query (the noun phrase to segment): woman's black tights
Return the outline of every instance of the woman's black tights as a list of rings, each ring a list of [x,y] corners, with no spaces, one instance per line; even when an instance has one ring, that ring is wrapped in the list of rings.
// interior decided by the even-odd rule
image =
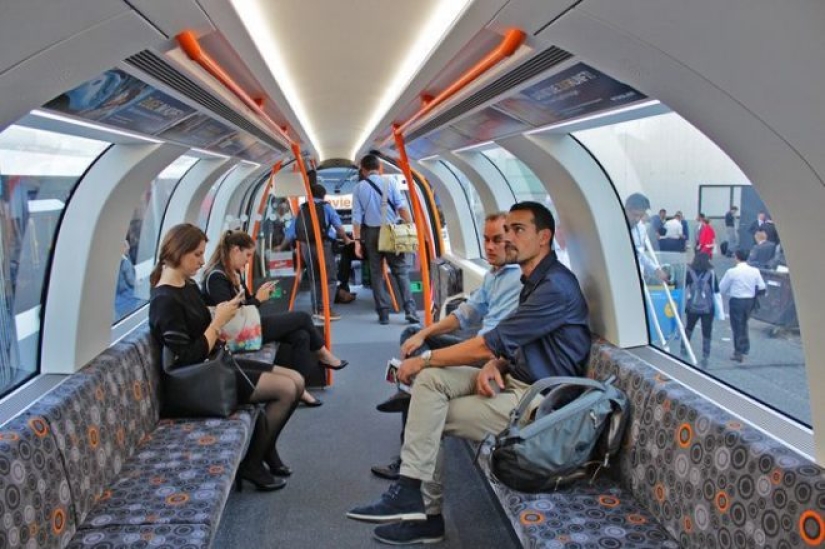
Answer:
[[[294,411],[304,390],[304,379],[297,372],[276,366],[271,371],[262,374],[250,399],[252,403],[265,403],[264,410],[256,423],[246,459],[255,464],[266,462],[271,468],[283,465],[278,454],[276,446],[278,437]]]

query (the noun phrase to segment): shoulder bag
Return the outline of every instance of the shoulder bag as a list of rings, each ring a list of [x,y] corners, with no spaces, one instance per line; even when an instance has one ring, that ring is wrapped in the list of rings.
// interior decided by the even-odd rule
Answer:
[[[239,367],[227,349],[219,341],[209,356],[204,362],[183,366],[175,366],[176,357],[170,349],[164,346],[162,362],[164,371],[163,382],[163,412],[165,417],[227,417],[233,413],[237,407],[236,371]]]
[[[383,193],[372,180],[366,177],[366,181],[378,192],[382,199],[381,208],[381,215],[382,223],[380,227],[378,246],[380,252],[399,254],[400,253],[412,253],[418,251],[418,245],[417,230],[414,223],[403,223],[393,224],[385,223],[386,217],[386,211],[388,206],[389,184],[385,179],[385,187]],[[389,204],[392,208],[393,212],[396,212],[396,206]]]

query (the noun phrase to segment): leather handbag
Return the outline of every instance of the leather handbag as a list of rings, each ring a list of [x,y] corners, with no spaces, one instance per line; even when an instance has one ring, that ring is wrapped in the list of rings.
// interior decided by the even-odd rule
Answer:
[[[182,366],[176,365],[176,357],[168,347],[163,347],[163,396],[163,415],[167,417],[227,417],[233,413],[237,407],[236,371],[239,367],[228,350],[219,342],[208,358],[203,362]]]

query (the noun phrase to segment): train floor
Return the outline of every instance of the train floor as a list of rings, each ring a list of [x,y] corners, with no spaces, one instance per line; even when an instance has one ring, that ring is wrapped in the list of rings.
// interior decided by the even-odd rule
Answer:
[[[398,339],[406,324],[403,314],[391,314],[390,325],[378,325],[370,289],[354,287],[358,297],[353,303],[333,307],[344,317],[332,324],[334,352],[350,362],[348,368],[335,373],[333,386],[314,392],[325,404],[317,408],[299,407],[280,438],[279,450],[284,460],[295,471],[283,490],[270,493],[257,492],[247,483],[241,493],[233,491],[223,515],[214,547],[221,549],[252,548],[358,548],[383,546],[372,538],[373,525],[348,520],[344,515],[349,508],[375,500],[391,484],[370,474],[370,465],[388,463],[399,451],[400,415],[379,413],[374,406],[394,392],[394,387],[383,380],[387,359],[398,355]],[[476,547],[520,548],[497,502],[477,470],[470,449],[464,441],[448,439],[445,443],[447,451],[445,497],[446,540],[438,546],[447,548]],[[308,293],[302,292],[295,310],[309,310]]]

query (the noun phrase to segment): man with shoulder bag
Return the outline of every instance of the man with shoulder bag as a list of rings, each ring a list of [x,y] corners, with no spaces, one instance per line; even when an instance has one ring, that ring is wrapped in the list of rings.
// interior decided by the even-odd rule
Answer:
[[[392,523],[377,527],[373,535],[381,542],[391,544],[436,543],[444,538],[444,521],[441,514],[443,491],[441,438],[450,435],[481,442],[489,433],[499,432],[508,426],[510,412],[536,381],[552,376],[581,376],[590,353],[591,338],[588,326],[588,308],[575,275],[558,261],[552,249],[555,221],[549,210],[538,202],[522,202],[513,206],[506,217],[505,238],[508,255],[513,254],[522,271],[523,285],[516,310],[484,334],[451,346],[429,351],[403,361],[398,371],[400,381],[408,384],[415,375],[405,436],[401,454],[400,479],[374,503],[354,508],[347,514],[348,518],[372,523]],[[484,363],[481,368],[464,365]]]
[[[360,167],[361,180],[357,185],[353,193],[353,237],[355,241],[355,255],[362,259],[365,254],[369,263],[374,301],[380,324],[385,325],[389,323],[390,298],[387,290],[381,282],[383,270],[382,259],[386,261],[400,291],[406,319],[411,324],[420,322],[412,296],[405,254],[381,251],[379,245],[383,226],[394,225],[399,216],[407,226],[412,224],[412,218],[406,200],[394,182],[378,174],[380,165],[378,157],[368,154],[361,160]]]

